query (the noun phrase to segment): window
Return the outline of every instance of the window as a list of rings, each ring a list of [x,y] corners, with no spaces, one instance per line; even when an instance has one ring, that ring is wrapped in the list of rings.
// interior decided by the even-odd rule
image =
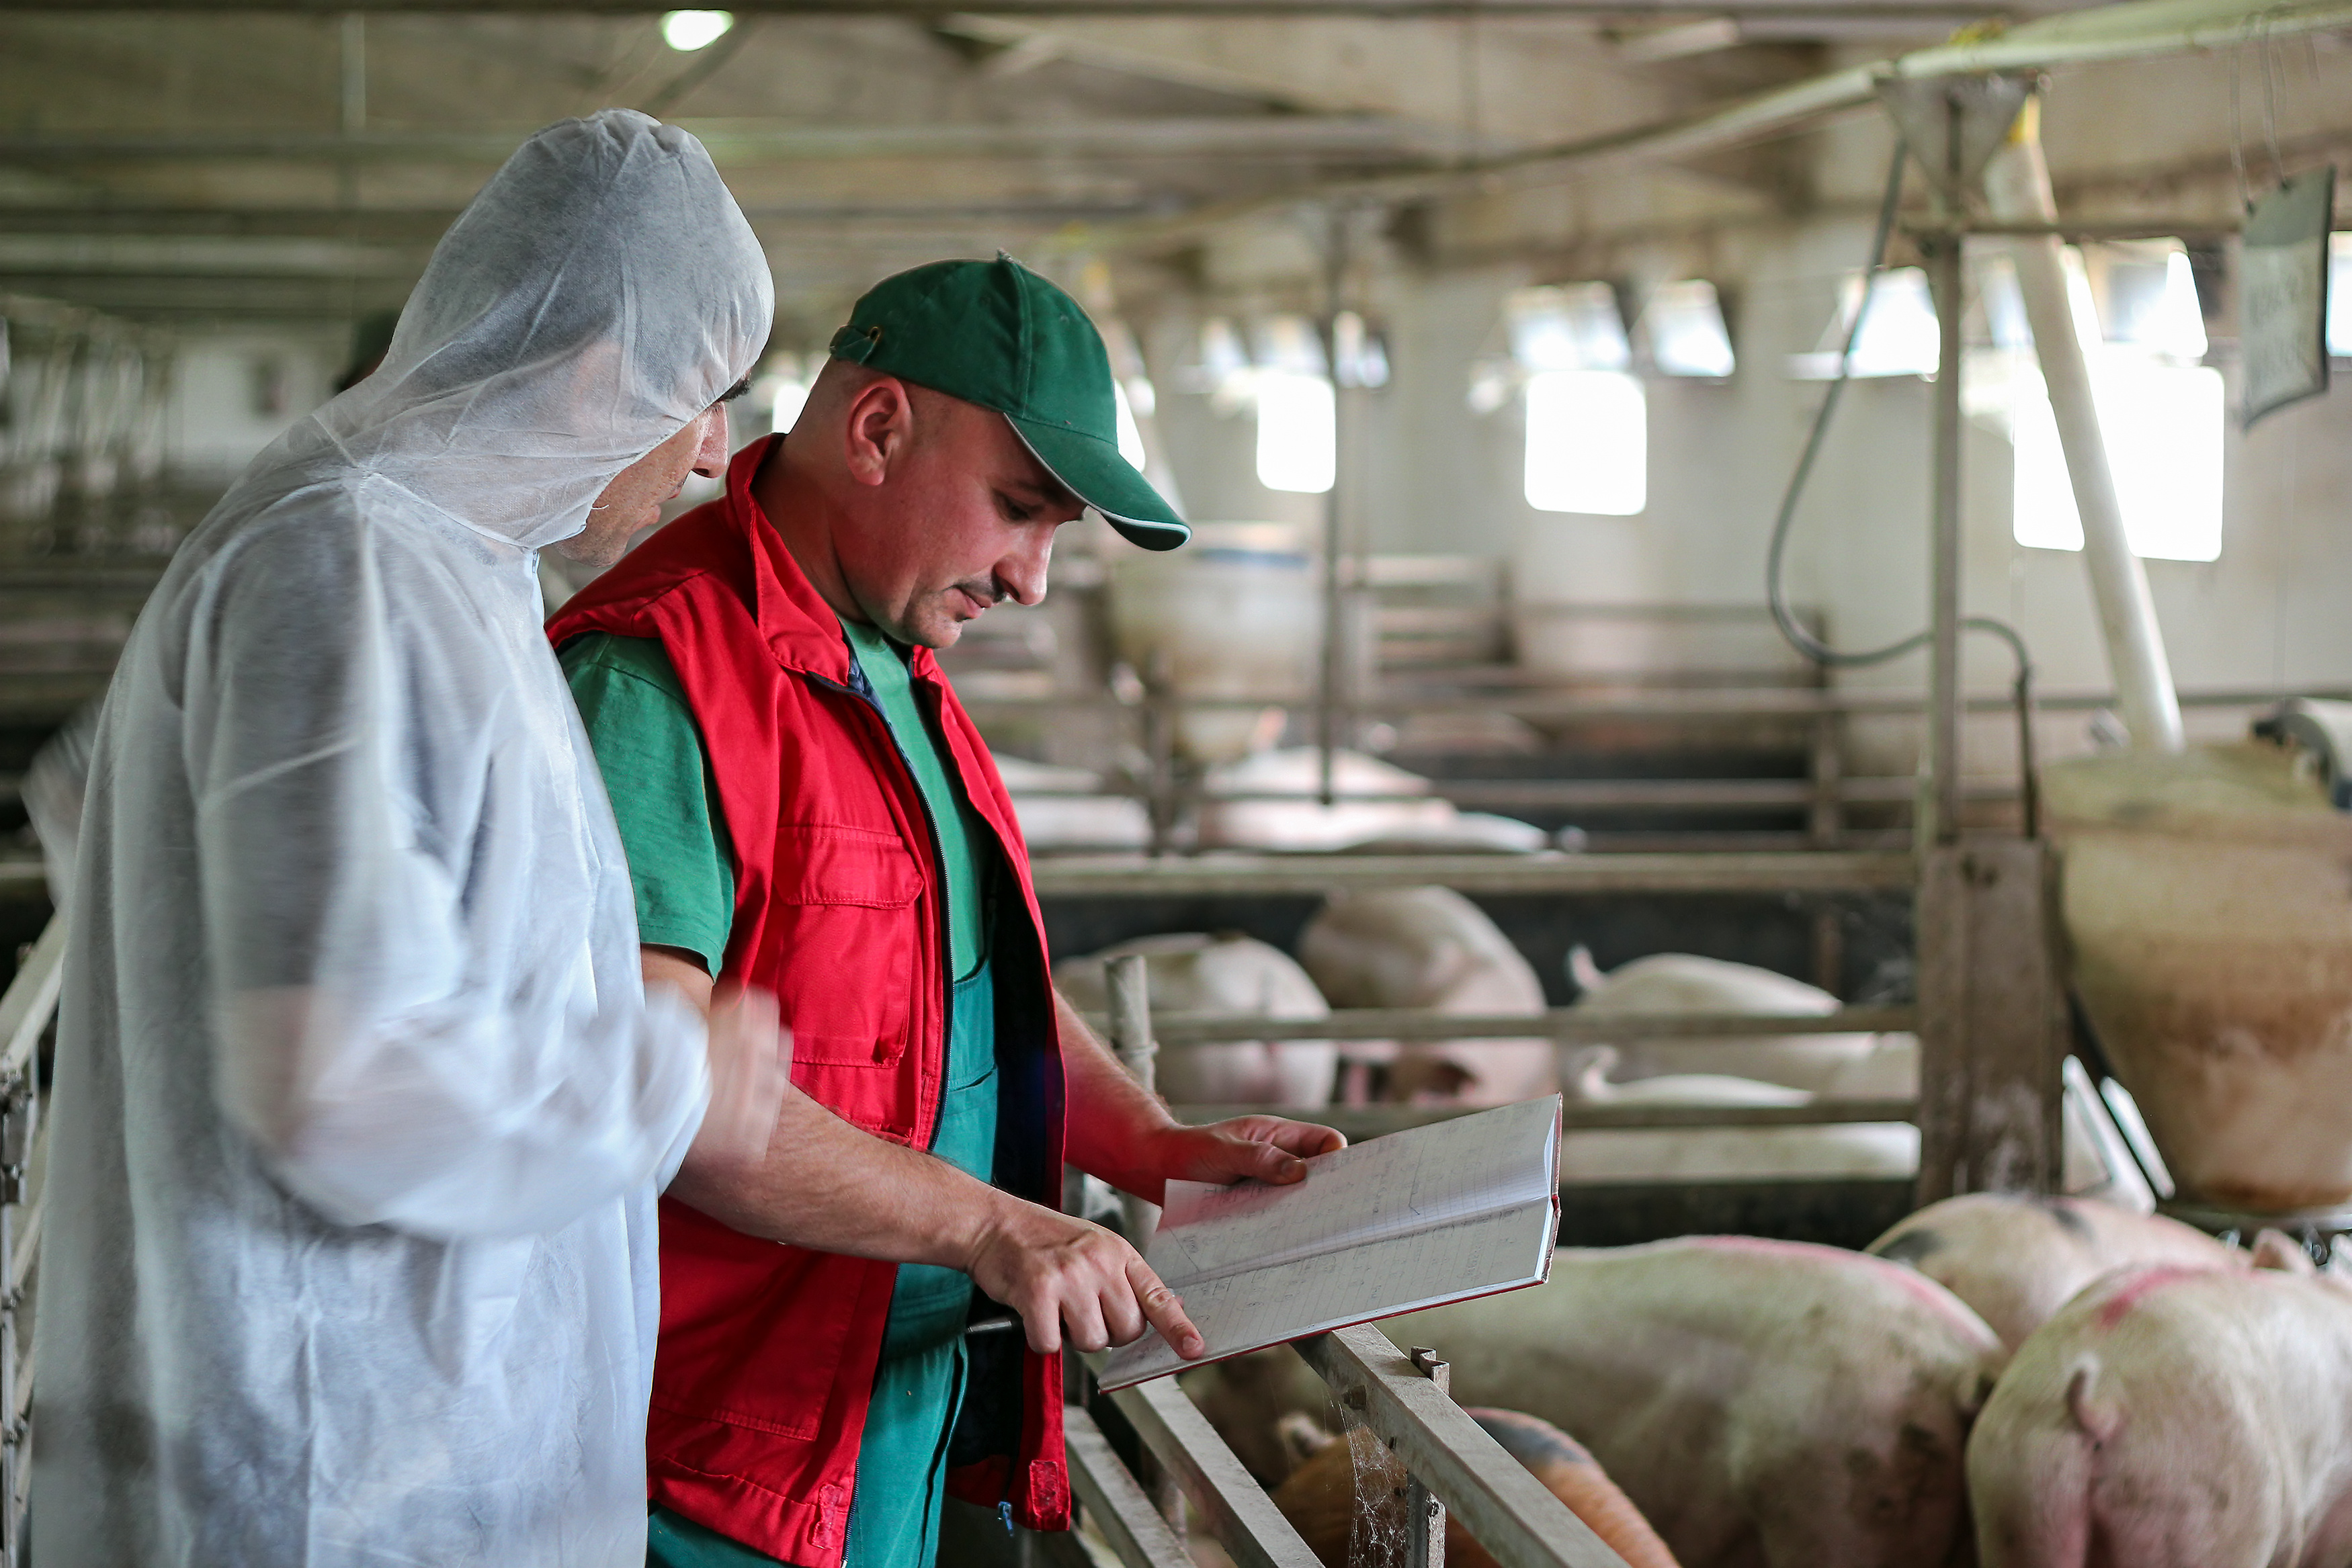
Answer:
[[[1553,371],[1531,375],[1526,388],[1527,432],[1524,491],[1528,505],[1544,511],[1620,516],[1638,515],[1646,507],[1646,405],[1643,388],[1637,378],[1619,371]]]
[[[1926,275],[1919,267],[1882,270],[1870,285],[1868,310],[1854,345],[1849,374],[1856,378],[1934,375],[1939,363],[1940,340],[1937,316]],[[1790,356],[1790,373],[1794,379],[1832,380],[1840,373],[1842,350],[1864,297],[1863,274],[1849,274],[1841,287],[1838,308],[1815,351]]]
[[[1139,472],[1146,467],[1147,453],[1129,393],[1125,384],[1114,380],[1113,384],[1116,413],[1116,430],[1118,448],[1122,457]],[[1139,390],[1145,393],[1147,413],[1152,404],[1149,402],[1150,383],[1138,379]]]
[[[2331,356],[2352,357],[2352,233],[2336,233],[2331,235],[2330,274],[2326,332],[2327,351]]]
[[[1735,372],[1735,358],[1717,293],[1712,283],[1702,279],[1685,279],[1659,286],[1643,307],[1640,323],[1654,365],[1664,375],[1726,379]]]
[[[2197,364],[2207,346],[2189,258],[2176,242],[2148,246],[2115,246],[2103,252],[2099,290],[2078,252],[2065,256],[2071,313],[2091,371],[2095,403],[2130,548],[2142,558],[2198,561],[2217,559],[2221,544],[2225,388],[2220,371]],[[2015,275],[2004,259],[1979,274],[1996,348],[1969,353],[1962,392],[1971,416],[2009,436],[2013,449],[2012,534],[2017,543],[2035,549],[2082,549],[2082,524],[2054,413],[2026,330]]]
[[[1512,359],[1526,371],[1622,371],[1631,363],[1630,343],[1612,287],[1605,282],[1586,282],[1516,290],[1506,299],[1505,313]]]
[[[2094,395],[2129,545],[2142,558],[2202,561],[2217,559],[2221,541],[2225,394],[2221,374],[2211,368],[2157,364],[2101,356],[2094,358]],[[2082,527],[2052,406],[2036,373],[2017,377],[2014,423],[2013,536],[2021,546],[2074,550],[2083,549]]]
[[[1332,489],[1336,470],[1336,409],[1332,384],[1327,377],[1293,371],[1260,371],[1256,379],[1256,472],[1260,484],[1270,489],[1300,493],[1323,493]]]

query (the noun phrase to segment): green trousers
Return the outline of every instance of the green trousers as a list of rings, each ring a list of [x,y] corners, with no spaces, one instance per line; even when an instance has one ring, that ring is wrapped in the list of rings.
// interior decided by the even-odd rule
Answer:
[[[931,1568],[937,1556],[949,1440],[961,1403],[965,1370],[964,1332],[972,1291],[971,1280],[957,1270],[903,1264],[898,1269],[883,1348],[861,1443],[848,1529],[845,1568]],[[931,1152],[985,1182],[992,1176],[997,1117],[993,988],[990,967],[985,963],[953,989],[947,1070]],[[647,1568],[771,1568],[778,1561],[658,1506],[649,1514]]]

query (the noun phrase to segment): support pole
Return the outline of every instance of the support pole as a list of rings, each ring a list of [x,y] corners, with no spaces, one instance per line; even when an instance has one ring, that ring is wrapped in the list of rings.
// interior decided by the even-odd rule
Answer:
[[[1343,304],[1352,217],[1344,208],[1328,210],[1324,306],[1319,329],[1333,399],[1334,476],[1323,507],[1322,590],[1323,632],[1318,695],[1318,798],[1326,808],[1336,802],[1335,753],[1343,744],[1343,689],[1346,674],[1345,504],[1349,448],[1346,402],[1339,386],[1338,318]]]
[[[1935,386],[1932,448],[1931,643],[1932,675],[1927,754],[1930,789],[1916,831],[1921,848],[1956,841],[1959,831],[1961,528],[1962,241],[1952,234],[1927,244],[1925,258],[1938,324],[1938,369]],[[1955,99],[1948,100],[1948,129],[1944,141],[1949,169],[1957,169],[1961,153],[1961,105]]]
[[[1110,959],[1106,966],[1109,1005],[1111,1045],[1123,1068],[1147,1093],[1154,1092],[1156,1045],[1152,1038],[1147,958],[1132,953]],[[1147,1249],[1159,1213],[1158,1207],[1132,1195],[1123,1195],[1121,1202],[1128,1239],[1139,1253]]]
[[[2084,350],[2074,324],[2060,238],[2053,234],[2004,241],[2014,264],[2034,345],[2058,428],[2084,534],[2084,552],[2124,721],[2135,748],[2178,753],[2185,746],[2179,706],[2143,565],[2128,544]],[[2032,99],[2018,115],[2008,140],[1986,165],[1985,186],[1990,214],[2002,223],[2055,225],[2058,214],[2038,133],[2038,99]]]

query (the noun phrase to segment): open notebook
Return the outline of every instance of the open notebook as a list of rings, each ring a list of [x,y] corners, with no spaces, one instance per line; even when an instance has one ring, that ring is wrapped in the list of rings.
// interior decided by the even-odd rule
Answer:
[[[1548,1276],[1557,1228],[1557,1176],[1561,1100],[1557,1094],[1384,1136],[1308,1161],[1308,1175],[1296,1185],[1168,1183],[1166,1206],[1146,1257],[1208,1342],[1204,1362],[1390,1315],[1540,1282]],[[1184,1363],[1155,1330],[1108,1356],[1099,1377],[1104,1390],[1121,1388],[1200,1363]]]

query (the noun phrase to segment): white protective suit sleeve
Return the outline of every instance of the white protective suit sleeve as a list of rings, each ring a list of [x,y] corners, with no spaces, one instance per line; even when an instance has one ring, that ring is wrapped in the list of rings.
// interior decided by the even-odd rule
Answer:
[[[698,142],[638,115],[614,111],[542,131],[492,180],[436,249],[381,369],[263,456],[221,509],[250,496],[245,517],[187,584],[181,747],[194,809],[219,1104],[281,1181],[333,1219],[450,1238],[547,1232],[632,1187],[668,1178],[698,1126],[709,1092],[700,1020],[638,983],[625,870],[589,750],[539,625],[534,550],[579,531],[602,486],[747,375],[764,345],[772,299],[760,247]]]

